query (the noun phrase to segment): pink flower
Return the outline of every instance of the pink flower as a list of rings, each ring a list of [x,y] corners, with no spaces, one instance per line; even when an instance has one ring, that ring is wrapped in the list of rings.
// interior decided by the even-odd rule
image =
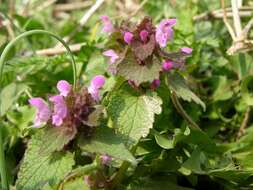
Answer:
[[[98,76],[93,77],[93,80],[92,78],[89,88],[88,86],[88,91],[91,95],[95,101],[99,101],[100,99],[99,92],[99,88],[100,90],[103,86],[105,82],[105,77],[101,75],[96,75]]]
[[[125,32],[124,35],[124,41],[128,44],[130,44],[132,40],[134,35],[130,32]]]
[[[192,48],[187,47],[183,47],[179,50],[182,50],[180,51],[186,54],[191,54],[193,50],[192,49]]]
[[[68,82],[64,80],[60,80],[57,84],[57,89],[59,90],[60,94],[61,95],[65,97],[68,95],[71,90],[71,86]]]
[[[67,115],[67,106],[63,97],[64,96],[58,95],[56,95],[49,98],[49,99],[52,103],[53,101],[54,106],[54,110],[52,118],[52,124],[56,126],[60,126],[63,122],[63,120]]]
[[[116,62],[116,61],[119,57],[115,52],[115,51],[111,49],[109,50],[108,50],[104,52],[103,53],[104,56],[110,57],[110,64],[112,64]]]
[[[166,19],[162,20],[156,29],[156,35],[155,35],[157,43],[161,46],[159,47],[165,47],[167,43],[167,41],[172,39],[173,35],[173,31],[172,26],[174,26],[176,23],[176,19]]]
[[[148,31],[144,30],[143,29],[140,33],[140,37],[143,42],[146,42],[148,38]]]
[[[51,112],[49,107],[46,103],[42,98],[36,97],[38,98],[33,98],[29,99],[29,103],[33,106],[37,108],[36,115],[34,123],[35,126],[37,127],[44,123],[46,123],[50,118]]]
[[[101,162],[104,166],[105,165],[109,164],[112,160],[112,157],[111,157],[107,155],[102,155],[100,156]]]
[[[103,24],[102,32],[106,33],[110,33],[109,34],[113,32],[114,30],[114,29],[113,25],[108,16],[104,15],[100,17],[101,20]]]
[[[151,88],[154,89],[160,86],[160,80],[158,79],[157,79],[153,80],[153,82],[151,84]]]
[[[169,60],[165,60],[167,61],[164,61],[162,67],[164,71],[168,71],[172,69],[173,67],[173,62]]]

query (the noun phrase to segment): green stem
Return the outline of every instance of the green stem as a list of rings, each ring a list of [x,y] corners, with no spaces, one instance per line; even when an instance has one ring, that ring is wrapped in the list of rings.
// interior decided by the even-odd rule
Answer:
[[[2,189],[5,190],[9,190],[8,180],[7,179],[7,175],[5,161],[4,147],[3,140],[3,132],[2,134],[3,129],[4,128],[0,127],[0,165],[1,181]]]
[[[3,74],[3,70],[5,65],[5,61],[7,56],[9,52],[16,43],[21,39],[30,35],[37,34],[45,34],[50,36],[56,39],[60,42],[61,42],[63,46],[67,49],[68,54],[70,55],[73,72],[73,88],[75,91],[76,85],[76,64],[73,56],[70,49],[66,43],[61,38],[54,34],[50,32],[42,30],[33,30],[22,33],[10,42],[8,44],[4,49],[1,55],[0,60],[0,91],[2,88]],[[3,141],[2,127],[0,127],[0,169],[1,181],[2,189],[5,190],[9,190],[9,188],[6,170],[5,154],[4,150]],[[1,104],[1,100],[0,98],[0,102]],[[0,114],[1,116],[1,112]]]
[[[126,172],[130,165],[131,165],[130,162],[126,161],[124,161],[121,165],[117,173],[114,177],[112,183],[110,187],[111,190],[113,190],[120,184],[123,179]],[[132,147],[131,152],[134,154],[137,148],[137,145],[136,145]]]
[[[171,94],[171,99],[173,104],[178,112],[188,123],[191,127],[196,129],[201,130],[201,129],[191,118],[185,111],[180,102],[176,94],[172,91]],[[166,84],[169,88],[169,84],[168,77],[166,77]]]
[[[45,34],[50,36],[56,39],[60,42],[62,43],[62,44],[66,49],[71,59],[71,61],[73,72],[73,84],[74,90],[76,87],[76,64],[73,56],[69,47],[66,43],[66,42],[56,35],[50,32],[43,30],[31,30],[26,32],[25,32],[21,34],[14,39],[9,43],[8,44],[3,51],[0,58],[0,88],[2,87],[3,71],[4,66],[5,64],[5,60],[8,54],[8,53],[15,44],[16,42],[25,37],[35,34]]]
[[[179,113],[190,125],[191,126],[196,129],[201,130],[200,128],[191,118],[184,110],[175,93],[173,92],[171,92],[171,99],[175,107]]]

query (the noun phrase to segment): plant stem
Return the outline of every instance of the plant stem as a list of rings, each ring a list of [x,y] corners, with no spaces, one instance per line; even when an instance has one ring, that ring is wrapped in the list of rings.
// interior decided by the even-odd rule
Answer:
[[[110,187],[111,190],[114,190],[121,182],[124,177],[125,174],[130,165],[131,165],[130,162],[126,161],[124,161],[121,165],[117,173],[114,177],[112,183]],[[137,148],[137,145],[136,145],[132,147],[131,152],[134,154]]]
[[[9,190],[9,187],[7,177],[5,161],[4,147],[3,140],[3,130],[1,126],[0,129],[0,165],[1,181],[2,189],[5,190]]]
[[[176,92],[171,91],[171,99],[173,104],[180,115],[189,123],[192,128],[197,129],[202,131],[201,129],[191,118],[185,111],[180,102],[176,94],[174,93]],[[168,87],[169,89],[169,83],[168,76],[166,76],[165,80],[166,84]]]
[[[192,120],[190,116],[186,113],[178,99],[175,93],[173,92],[171,92],[171,99],[175,107],[179,113],[190,125],[191,126],[196,129],[201,130],[199,126]]]
[[[50,36],[56,39],[60,42],[61,42],[63,46],[67,49],[68,54],[70,55],[73,72],[73,84],[74,90],[76,87],[76,64],[73,56],[69,47],[66,43],[66,42],[61,39],[61,38],[54,34],[50,32],[43,30],[32,30],[25,32],[21,34],[14,39],[9,43],[8,44],[3,51],[0,58],[0,90],[2,86],[3,70],[5,64],[5,60],[8,54],[8,53],[16,43],[17,42],[21,39],[28,36],[35,34],[45,34]]]

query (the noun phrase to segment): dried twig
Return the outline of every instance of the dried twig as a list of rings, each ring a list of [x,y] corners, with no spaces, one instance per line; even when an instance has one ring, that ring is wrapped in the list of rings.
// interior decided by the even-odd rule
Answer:
[[[193,17],[193,21],[197,22],[199,21],[213,19],[223,19],[224,14],[222,9],[218,9],[220,10],[216,10],[209,12],[202,13]],[[253,6],[250,11],[250,8],[249,10],[239,9],[239,15],[241,18],[244,17],[251,17],[253,12]],[[233,16],[233,14],[230,8],[226,8],[226,14],[227,18],[232,18]]]
[[[73,10],[86,8],[92,5],[94,3],[91,1],[85,1],[81,2],[75,2],[64,4],[56,4],[54,8],[55,13],[56,12],[67,11],[71,11]]]
[[[64,41],[67,42],[71,39],[76,32],[77,31],[82,27],[85,25],[88,20],[104,2],[106,0],[97,0],[95,4],[86,12],[80,20],[79,23],[79,25],[70,35],[63,38]],[[57,47],[62,46],[59,42],[56,46]]]
[[[239,9],[237,1],[239,0],[231,0],[232,8],[233,17],[235,32],[237,37],[241,35],[242,29],[241,22],[239,14],[239,10],[237,9]]]
[[[29,14],[30,16],[41,11],[46,9],[48,7],[55,3],[56,3],[57,0],[47,0],[43,3],[39,5],[41,6],[35,7],[37,8],[32,9],[28,12],[28,16]]]
[[[36,51],[37,56],[38,55],[42,55],[46,56],[44,55],[50,56],[54,55],[61,54],[65,53],[66,51],[65,47],[53,47],[55,48],[51,48],[39,50]],[[81,47],[86,44],[84,43],[77,43],[79,44],[75,44],[69,45],[70,50],[73,52],[75,52],[80,51]]]
[[[229,23],[227,17],[226,9],[225,8],[225,4],[224,0],[221,0],[221,4],[223,11],[223,15],[224,13],[223,17],[223,21],[225,24],[229,32],[231,37],[232,37],[233,41],[236,39],[235,33],[232,27]]]
[[[221,5],[224,11],[223,10],[224,15],[223,16],[223,20],[228,30],[233,41],[232,46],[227,50],[227,54],[232,55],[238,52],[244,52],[249,51],[253,49],[253,40],[248,39],[248,34],[250,30],[253,25],[253,18],[249,21],[247,25],[242,29],[240,17],[239,8],[241,8],[242,4],[242,0],[238,1],[239,0],[231,0],[232,10],[234,26],[233,28],[229,23],[227,19],[227,12],[226,12],[224,0],[221,0]]]

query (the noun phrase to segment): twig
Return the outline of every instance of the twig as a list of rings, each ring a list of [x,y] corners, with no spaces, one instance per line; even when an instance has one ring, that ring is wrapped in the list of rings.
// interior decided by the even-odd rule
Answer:
[[[82,27],[85,25],[88,20],[99,7],[103,4],[105,0],[97,0],[95,4],[88,10],[80,20],[79,23],[79,25],[70,35],[63,38],[64,41],[67,42],[71,39],[76,32],[77,31]],[[58,43],[56,46],[57,47],[61,46],[62,45]]]
[[[231,0],[232,9],[233,17],[234,25],[236,36],[237,37],[239,37],[241,35],[242,31],[241,21],[240,19],[238,7],[238,0]]]
[[[56,2],[58,0],[48,0],[46,1],[36,8],[31,10],[28,14],[31,16],[32,15],[46,9],[48,7]]]
[[[193,17],[193,21],[197,22],[202,20],[215,19],[223,19],[224,14],[223,11],[224,10],[214,10],[214,11],[202,13]],[[251,17],[252,15],[253,7],[252,10],[240,10],[239,12],[239,16],[242,17]],[[227,7],[226,10],[227,19],[228,18],[233,18],[233,13],[232,13],[230,9],[229,11]]]
[[[250,30],[253,26],[253,18],[251,18],[251,19],[245,27],[242,32],[242,34],[246,39],[247,37],[247,36]]]
[[[225,7],[225,3],[224,0],[221,0],[221,6],[223,10],[223,20],[229,32],[231,37],[232,37],[233,41],[236,39],[235,33],[232,27],[229,23],[227,19],[227,15]]]
[[[71,11],[73,10],[86,8],[92,5],[94,3],[91,1],[86,1],[82,2],[75,2],[64,4],[56,4],[54,8],[55,13],[56,12],[67,11]]]
[[[44,55],[51,56],[53,55],[62,54],[66,52],[66,49],[64,47],[60,46],[60,47],[49,48],[47,49],[37,50],[36,53],[38,55]],[[76,52],[80,50],[83,45],[85,45],[85,43],[77,43],[79,44],[75,44],[69,45],[69,47],[71,51],[72,52]]]
[[[244,115],[244,117],[238,132],[237,135],[236,139],[238,140],[243,134],[245,129],[247,126],[249,118],[250,112],[250,107],[248,107]]]

